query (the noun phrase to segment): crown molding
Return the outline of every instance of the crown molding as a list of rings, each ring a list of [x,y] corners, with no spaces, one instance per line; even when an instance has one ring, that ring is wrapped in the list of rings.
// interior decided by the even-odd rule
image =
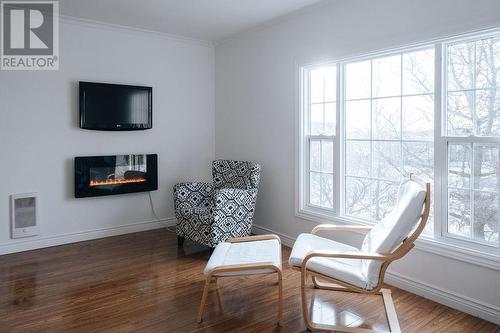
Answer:
[[[140,36],[144,36],[185,43],[189,44],[202,46],[210,48],[214,48],[214,42],[207,40],[199,39],[183,36],[162,32],[144,29],[128,26],[116,24],[100,21],[88,19],[65,15],[59,15],[59,19],[60,23],[100,29],[111,31],[133,34]]]

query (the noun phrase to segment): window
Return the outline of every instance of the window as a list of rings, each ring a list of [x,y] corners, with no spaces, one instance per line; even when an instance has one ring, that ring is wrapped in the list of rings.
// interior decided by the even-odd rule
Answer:
[[[337,78],[335,65],[313,69],[307,71],[308,81],[309,82],[307,91],[308,125],[306,129],[306,144],[308,149],[307,170],[308,189],[307,204],[310,206],[330,210],[334,210],[334,176],[333,172],[334,156],[334,145],[336,126],[336,82]]]
[[[500,37],[491,37],[447,44],[445,49],[446,69],[445,92],[446,110],[446,124],[445,133],[448,155],[447,195],[448,215],[445,233],[452,236],[489,244],[498,245],[499,223],[499,166],[500,110]]]
[[[383,218],[395,203],[399,181],[413,171],[423,174],[433,181],[431,217],[425,234],[440,242],[499,253],[500,199],[500,32],[488,32],[357,58],[343,60],[325,66],[303,67],[301,71],[301,87],[298,213],[305,217],[338,218],[367,223],[373,223]]]

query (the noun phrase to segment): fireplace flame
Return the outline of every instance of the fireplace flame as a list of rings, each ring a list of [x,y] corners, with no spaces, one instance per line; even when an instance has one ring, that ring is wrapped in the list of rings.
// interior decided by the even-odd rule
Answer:
[[[96,186],[115,185],[133,183],[139,183],[144,182],[147,180],[143,178],[132,178],[130,179],[109,179],[102,181],[91,180],[89,186],[90,184],[91,187]]]

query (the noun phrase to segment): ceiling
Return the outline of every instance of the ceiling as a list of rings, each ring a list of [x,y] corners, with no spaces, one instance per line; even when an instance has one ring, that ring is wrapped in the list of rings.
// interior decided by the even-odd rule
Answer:
[[[60,0],[60,11],[61,15],[69,16],[144,29],[209,41],[218,41],[238,32],[242,31],[313,4],[321,0]]]

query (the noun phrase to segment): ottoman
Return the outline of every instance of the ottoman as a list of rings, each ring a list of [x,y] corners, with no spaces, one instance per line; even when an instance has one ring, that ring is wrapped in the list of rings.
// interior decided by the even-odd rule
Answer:
[[[205,305],[210,285],[213,282],[217,283],[217,278],[235,276],[265,274],[277,274],[278,282],[278,324],[281,325],[282,317],[282,267],[281,244],[280,238],[276,235],[268,234],[270,235],[262,235],[228,239],[226,242],[218,244],[214,250],[208,262],[204,271],[206,279],[199,311],[198,321],[202,323]]]

